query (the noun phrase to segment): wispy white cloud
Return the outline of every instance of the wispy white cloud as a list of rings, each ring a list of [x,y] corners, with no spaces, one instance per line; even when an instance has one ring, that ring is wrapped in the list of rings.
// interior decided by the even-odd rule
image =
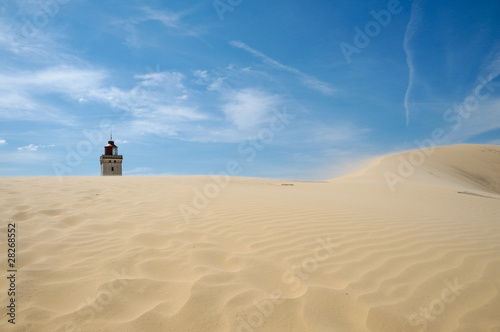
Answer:
[[[52,144],[50,145],[41,145],[29,144],[29,145],[17,148],[18,151],[38,151],[39,148],[48,148],[56,146]]]
[[[198,84],[205,84],[208,79],[208,74],[207,70],[194,70],[193,73],[194,76],[198,78],[197,79],[195,82]]]
[[[103,82],[107,75],[104,71],[89,69],[91,70],[67,66],[58,66],[35,72],[36,73],[26,74],[19,78],[19,80],[13,79],[14,83],[18,82],[22,85],[27,85],[39,89],[43,92],[66,94],[76,99],[88,95],[88,91],[102,86]]]
[[[210,76],[207,70],[196,70],[192,72],[195,78],[194,82],[197,84],[207,86],[207,90],[212,91],[217,91],[221,90],[222,86],[222,85],[226,79],[226,77],[213,77],[211,74]]]
[[[406,113],[406,126],[409,127],[410,117],[410,98],[412,90],[414,86],[416,77],[415,70],[414,57],[414,53],[410,45],[412,39],[419,29],[424,12],[420,4],[420,0],[413,1],[410,19],[407,25],[404,40],[403,47],[406,54],[407,59],[407,63],[409,70],[409,81],[404,100],[404,105]]]
[[[98,89],[93,89],[90,93],[89,98],[129,112],[132,116],[144,119],[149,119],[166,117],[170,117],[170,121],[187,120],[197,120],[207,118],[201,113],[197,112],[193,106],[187,105],[189,101],[189,89],[183,84],[184,76],[181,72],[156,72],[146,74],[133,76],[137,81],[134,87],[128,90],[115,87],[105,87]]]
[[[165,90],[169,90],[174,89],[176,90],[185,88],[182,82],[184,79],[184,75],[179,72],[172,72],[165,71],[161,72],[153,72],[146,74],[133,76],[140,81],[138,85],[142,86],[161,87]]]
[[[74,116],[66,113],[53,104],[46,100],[47,94],[55,94],[69,97],[77,100],[86,98],[91,90],[100,87],[107,74],[102,71],[91,70],[65,66],[58,66],[34,71],[16,71],[0,72],[0,93],[3,97],[0,101],[0,118],[15,120],[40,121],[56,122],[70,124],[74,121]]]
[[[183,137],[197,128],[194,123],[210,119],[208,114],[199,110],[196,102],[192,100],[192,90],[184,85],[185,76],[181,73],[164,71],[138,75],[134,76],[136,83],[131,89],[122,89],[115,87],[106,87],[92,90],[88,97],[91,100],[106,104],[113,108],[121,109],[127,112],[126,122],[122,124],[131,135],[153,134],[162,136]]]
[[[222,110],[230,121],[240,129],[250,129],[268,120],[268,116],[282,101],[280,96],[269,94],[261,90],[255,89],[244,89],[237,91],[233,91],[226,97],[228,101],[223,107]]]
[[[0,139],[0,145],[4,145],[8,143],[7,142],[5,139]]]
[[[127,34],[125,44],[131,48],[138,48],[142,45],[140,36],[141,32],[140,23],[151,21],[157,22],[164,26],[168,32],[176,35],[192,37],[199,37],[207,32],[207,28],[201,28],[190,25],[184,22],[183,18],[191,12],[191,10],[176,13],[171,11],[154,9],[150,7],[142,7],[137,10],[137,14],[125,20],[119,20],[115,21],[115,25],[123,26],[123,28]]]
[[[217,91],[221,90],[223,82],[224,82],[225,78],[223,78],[219,77],[214,80],[208,85],[207,90],[212,91]]]
[[[245,50],[255,56],[261,58],[263,62],[276,68],[282,70],[290,72],[298,76],[302,83],[304,85],[309,88],[320,92],[326,95],[332,95],[340,91],[333,87],[328,83],[322,81],[313,76],[308,75],[302,72],[297,69],[283,64],[252,48],[244,43],[240,41],[231,41],[230,44],[235,47]]]
[[[36,65],[49,66],[65,64],[82,65],[85,63],[79,57],[75,55],[65,46],[63,41],[67,39],[67,37],[62,30],[50,29],[50,26],[43,27],[43,31],[27,35],[24,31],[25,25],[31,22],[28,19],[21,23],[10,16],[0,16],[0,50],[11,54],[17,59],[30,64],[30,66]],[[37,6],[37,10],[43,10]],[[16,15],[23,15],[18,13]]]
[[[147,20],[155,20],[160,22],[166,27],[179,29],[181,24],[180,19],[182,14],[170,12],[165,10],[155,10],[149,7],[142,7],[142,11],[144,15],[139,19],[140,21]]]
[[[5,94],[4,98],[0,102],[0,119],[22,121],[47,122],[58,123],[66,125],[74,125],[75,121],[75,116],[67,113],[58,108],[36,100],[35,97],[25,93],[13,92],[9,94]]]
[[[127,34],[127,35],[125,39],[125,45],[130,48],[138,48],[141,46],[140,39],[137,29],[134,24],[127,23],[123,23],[123,28]]]
[[[4,73],[0,73],[0,89],[4,90],[19,91],[24,91],[28,90],[42,94],[47,92],[52,93],[57,92],[63,94],[78,95],[82,95],[91,88],[99,87],[106,75],[103,71],[89,70],[67,66],[57,66],[35,71],[21,71]]]

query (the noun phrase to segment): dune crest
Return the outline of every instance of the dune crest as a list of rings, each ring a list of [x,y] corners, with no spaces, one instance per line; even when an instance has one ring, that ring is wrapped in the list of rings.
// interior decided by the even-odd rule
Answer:
[[[500,195],[500,147],[495,145],[482,145],[464,144],[421,150],[415,150],[376,158],[367,167],[360,171],[340,178],[342,180],[362,180],[370,182],[382,182],[396,178],[395,183],[403,183],[407,185],[429,185],[449,189],[457,188],[475,190]],[[403,181],[397,181],[399,177]]]
[[[499,146],[461,145],[437,148],[392,191],[386,180],[387,171],[403,177],[399,172],[401,160],[416,158],[417,152],[385,156],[363,172],[329,181],[317,182],[245,178],[215,178],[208,176],[135,177],[66,177],[61,183],[54,177],[18,178],[0,178],[0,219],[17,226],[18,261],[16,326],[9,324],[5,316],[0,322],[1,331],[348,331],[500,331],[500,227],[499,180],[500,150]],[[0,284],[0,303],[7,303],[8,280],[4,277]]]

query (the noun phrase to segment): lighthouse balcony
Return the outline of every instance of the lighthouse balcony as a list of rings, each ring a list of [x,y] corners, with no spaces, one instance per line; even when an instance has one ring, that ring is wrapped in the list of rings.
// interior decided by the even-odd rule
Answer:
[[[123,156],[121,155],[101,155],[101,160],[104,159],[123,159]]]

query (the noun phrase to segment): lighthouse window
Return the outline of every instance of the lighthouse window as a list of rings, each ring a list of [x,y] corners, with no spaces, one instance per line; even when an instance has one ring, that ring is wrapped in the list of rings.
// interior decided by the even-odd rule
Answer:
[[[109,163],[111,163],[111,160],[109,160]]]
[[[114,163],[116,163],[116,160],[114,160]]]
[[[113,172],[114,171],[114,167],[111,167],[111,171]]]

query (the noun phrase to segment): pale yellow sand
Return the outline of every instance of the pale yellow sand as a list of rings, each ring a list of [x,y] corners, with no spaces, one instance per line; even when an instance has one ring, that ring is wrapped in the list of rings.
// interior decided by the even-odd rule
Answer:
[[[223,189],[211,177],[68,177],[59,182],[57,178],[0,178],[0,202],[2,275],[7,275],[7,223],[15,223],[17,232],[16,325],[9,324],[4,313],[0,322],[0,331],[423,331],[500,331],[500,146],[460,145],[436,149],[431,156],[423,154],[424,162],[413,171],[398,172],[402,158],[418,160],[416,152],[381,158],[363,172],[329,181],[313,182],[244,178],[231,178]],[[7,311],[9,281],[3,276],[0,285],[1,306]],[[208,205],[194,193],[198,190],[212,196]],[[398,178],[392,191],[385,178]]]

